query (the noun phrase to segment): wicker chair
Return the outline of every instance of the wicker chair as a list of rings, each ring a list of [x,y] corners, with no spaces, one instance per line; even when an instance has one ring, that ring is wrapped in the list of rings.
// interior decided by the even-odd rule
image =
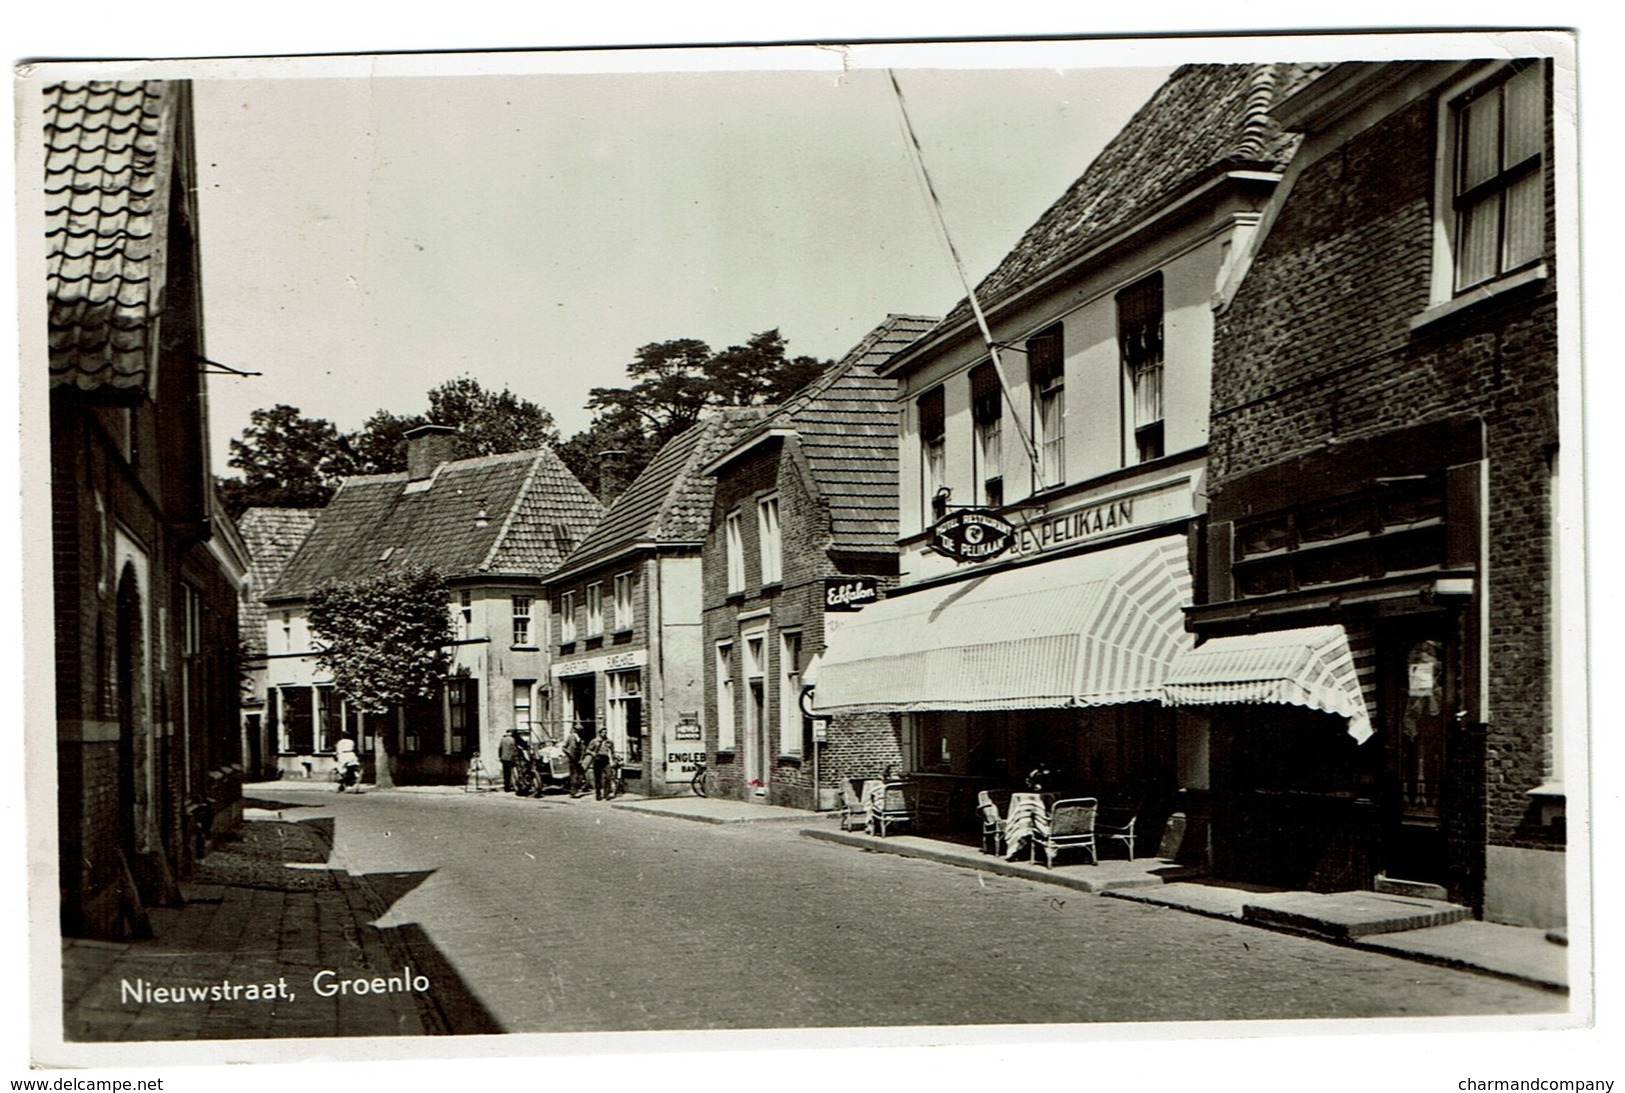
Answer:
[[[1050,812],[1047,832],[1040,832],[1035,839],[1035,844],[1044,850],[1047,868],[1052,867],[1054,858],[1062,849],[1083,848],[1088,850],[1092,864],[1098,864],[1095,827],[1098,805],[1096,798],[1071,798],[1057,801]]]
[[[1004,818],[993,800],[989,791],[983,790],[977,794],[977,810],[981,820],[982,852],[1002,855],[1004,851]]]
[[[836,814],[842,831],[861,830],[867,825],[867,812],[862,791],[853,789],[849,782],[839,786],[841,804]]]
[[[1097,813],[1095,831],[1097,841],[1114,841],[1122,843],[1126,849],[1128,858],[1132,860],[1135,855],[1135,828],[1138,816],[1143,809],[1138,806],[1132,806],[1125,808],[1103,808]]]
[[[887,837],[890,827],[903,823],[913,824],[915,820],[915,795],[913,786],[902,782],[888,782],[874,799],[870,811],[870,822],[873,832],[881,837]]]

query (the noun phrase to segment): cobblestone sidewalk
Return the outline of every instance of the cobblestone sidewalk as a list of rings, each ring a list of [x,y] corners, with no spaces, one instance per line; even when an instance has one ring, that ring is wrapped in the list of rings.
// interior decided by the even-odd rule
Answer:
[[[192,883],[183,886],[184,906],[150,909],[154,937],[146,942],[112,943],[67,938],[63,945],[64,1040],[82,1042],[400,1035],[423,1034],[426,1025],[395,946],[371,923],[384,909],[363,879],[328,865],[330,838],[321,821],[297,823],[272,818],[246,821],[202,863]],[[365,993],[322,994],[339,981],[366,979]],[[372,980],[392,978],[408,989],[374,994]],[[321,993],[312,984],[326,970]]]

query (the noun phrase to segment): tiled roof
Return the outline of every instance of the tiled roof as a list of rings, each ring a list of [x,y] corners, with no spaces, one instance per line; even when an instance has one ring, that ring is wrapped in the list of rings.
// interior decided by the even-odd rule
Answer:
[[[772,407],[732,407],[720,409],[667,443],[625,492],[613,501],[606,515],[568,558],[565,566],[575,566],[637,542],[675,543],[703,541],[708,524],[716,479],[701,470],[771,412]]]
[[[322,584],[374,574],[387,565],[430,564],[455,581],[487,574],[542,574],[556,567],[602,516],[603,508],[549,448],[446,462],[428,479],[410,484],[405,473],[347,478],[317,520],[313,530],[266,595],[268,599],[304,597]]]
[[[1269,116],[1269,109],[1317,76],[1324,67],[1287,64],[1246,65],[1190,65],[1179,67],[1102,151],[1064,195],[1047,210],[1003,260],[976,288],[977,299],[985,312],[1105,239],[1141,220],[1222,169],[1283,170],[1296,147],[1297,137],[1283,132]],[[944,332],[972,320],[968,301],[962,299],[937,328]]]
[[[52,385],[71,383],[83,389],[140,387],[148,383],[152,350],[152,324],[161,309],[165,285],[164,253],[178,102],[184,85],[160,80],[135,83],[97,82],[55,85],[45,90],[45,198],[49,319],[49,362]]]
[[[236,524],[250,555],[250,588],[253,594],[247,603],[239,606],[239,630],[241,639],[251,653],[262,654],[266,651],[265,628],[266,608],[257,596],[275,583],[289,559],[305,540],[316,520],[318,510],[258,507],[245,511]]]
[[[840,361],[790,398],[764,423],[740,440],[744,444],[754,435],[772,428],[793,428],[814,479],[830,510],[833,550],[895,550],[897,529],[897,430],[895,381],[877,375],[875,370],[936,325],[934,317],[889,315]]]

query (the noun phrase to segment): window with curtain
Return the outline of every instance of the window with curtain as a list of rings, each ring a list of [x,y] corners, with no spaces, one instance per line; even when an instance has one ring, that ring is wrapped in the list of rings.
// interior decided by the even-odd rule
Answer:
[[[1061,328],[1057,326],[1031,338],[1026,343],[1034,407],[1034,436],[1039,458],[1039,489],[1062,484],[1065,476],[1065,422],[1064,355]]]
[[[970,375],[973,425],[973,458],[975,465],[976,504],[992,507],[1003,506],[1002,461],[1002,425],[1003,399],[998,374],[992,362],[988,361],[972,369]]]
[[[745,586],[744,550],[741,517],[739,512],[734,511],[727,514],[725,523],[727,592],[731,594],[743,591]]]
[[[929,523],[940,520],[947,512],[947,499],[941,492],[946,483],[946,451],[945,390],[939,385],[919,395],[916,405],[918,415],[922,462],[923,511]]]
[[[1458,293],[1537,261],[1544,250],[1545,202],[1542,166],[1546,139],[1544,79],[1540,63],[1528,63],[1475,88],[1453,103],[1453,177],[1455,288]]]
[[[779,513],[779,499],[776,495],[762,499],[758,505],[759,528],[759,547],[761,570],[761,584],[766,585],[782,582],[782,549]]]
[[[1158,272],[1124,289],[1117,294],[1118,331],[1121,357],[1131,390],[1133,410],[1134,449],[1137,461],[1144,462],[1165,455],[1163,382],[1164,372],[1164,299],[1162,274]]]

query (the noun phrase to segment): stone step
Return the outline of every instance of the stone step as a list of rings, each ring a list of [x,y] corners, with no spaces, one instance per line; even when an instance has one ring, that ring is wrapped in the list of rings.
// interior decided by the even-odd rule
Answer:
[[[1254,894],[1243,904],[1241,916],[1244,921],[1337,939],[1350,939],[1461,922],[1471,916],[1467,907],[1438,900],[1368,891],[1349,891],[1336,893],[1285,892]]]

